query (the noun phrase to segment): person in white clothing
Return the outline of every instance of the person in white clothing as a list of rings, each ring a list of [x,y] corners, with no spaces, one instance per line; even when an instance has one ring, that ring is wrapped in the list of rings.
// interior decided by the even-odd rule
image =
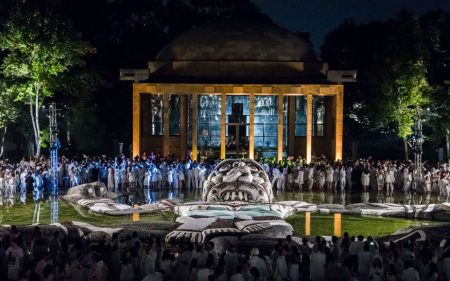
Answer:
[[[114,172],[113,168],[109,167],[108,170],[107,185],[108,191],[113,192],[115,187],[114,178]]]
[[[370,173],[368,169],[366,167],[361,174],[361,182],[363,189],[364,192],[368,191],[368,188],[370,184]]]
[[[286,249],[282,248],[281,248],[278,254],[277,261],[276,259],[275,274],[275,280],[284,280],[289,277],[288,266],[287,267],[286,256]]]
[[[393,189],[395,180],[395,177],[394,172],[390,165],[389,164],[385,173],[385,178],[386,190],[388,194],[392,194],[393,193]]]
[[[304,172],[302,168],[300,167],[299,166],[297,178],[295,181],[299,187],[299,190],[302,190],[303,189],[304,177]]]
[[[382,191],[384,186],[384,172],[380,165],[376,170],[376,174],[377,188],[378,191]]]
[[[323,251],[323,246],[322,244],[318,244],[316,249],[312,252],[310,260],[310,280],[313,281],[323,281],[324,279],[324,273],[325,269],[324,269],[326,262],[326,256]]]
[[[432,176],[431,175],[430,171],[425,170],[424,180],[424,184],[425,192],[429,194],[431,193]]]
[[[404,269],[401,276],[401,280],[404,281],[420,281],[419,275],[417,270],[414,268],[414,264],[412,260],[407,260],[405,263]]]
[[[150,244],[146,245],[144,258],[143,259],[143,268],[142,270],[145,275],[156,272],[155,271],[155,266],[157,258],[157,253],[152,247],[152,243],[148,243]]]
[[[15,281],[19,280],[19,274],[22,270],[24,254],[22,249],[17,245],[17,240],[13,239],[10,244],[5,253],[6,260],[7,266],[7,270],[8,280],[15,280]]]
[[[308,189],[308,190],[312,190],[312,189],[314,182],[314,166],[311,164],[307,170]]]
[[[351,190],[352,186],[352,176],[353,168],[350,166],[348,166],[346,172],[347,186],[348,184],[348,190]]]
[[[346,185],[346,171],[344,166],[341,166],[339,169],[339,185],[341,190],[344,190]]]
[[[250,267],[254,267],[257,268],[260,275],[263,280],[267,280],[265,279],[268,278],[268,272],[267,265],[263,257],[260,256],[260,253],[258,249],[257,248],[253,248],[251,251],[251,255],[249,263],[250,263]]]
[[[333,170],[333,189],[336,190],[339,182],[339,171],[338,167],[335,167]]]
[[[407,167],[405,167],[403,173],[403,191],[408,192],[410,190],[412,182],[412,174]]]
[[[325,172],[326,188],[329,192],[332,188],[333,182],[333,174],[334,172],[332,167],[331,166],[327,166]]]
[[[380,258],[381,257],[375,256],[373,259],[371,266],[369,270],[369,280],[374,281],[382,281],[384,276],[384,270],[382,262]]]
[[[279,190],[281,189],[281,175],[280,171],[277,166],[275,166],[272,171],[272,177],[273,175],[272,182],[272,186],[275,190],[275,188]]]

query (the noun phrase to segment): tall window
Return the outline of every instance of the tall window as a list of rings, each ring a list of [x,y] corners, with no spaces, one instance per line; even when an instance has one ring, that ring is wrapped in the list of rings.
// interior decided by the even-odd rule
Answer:
[[[295,116],[295,136],[306,136],[306,131],[307,109],[307,105],[306,96],[298,96],[296,97]]]
[[[254,141],[255,149],[262,151],[262,156],[267,157],[277,157],[278,137],[278,96],[255,96],[254,127]]]
[[[221,95],[198,95],[198,123],[197,121],[198,128],[198,145],[200,149],[216,148],[220,147],[221,141]]]
[[[150,134],[153,136],[159,136],[163,135],[163,96],[159,94],[155,94],[150,96],[150,108],[151,110],[150,115],[151,123]]]
[[[178,95],[170,95],[169,102],[169,135],[174,136],[180,135],[180,96]]]
[[[313,96],[313,136],[324,136],[324,131],[325,111],[325,97],[321,96]]]
[[[283,157],[287,157],[288,141],[288,116],[289,100],[287,96],[284,96],[283,99],[283,150],[282,148],[283,153]]]
[[[186,107],[187,115],[187,132],[186,136],[187,140],[187,145],[190,149],[192,146],[192,126],[193,118],[197,118],[197,116],[192,116],[192,97],[190,94],[187,98],[187,109]]]

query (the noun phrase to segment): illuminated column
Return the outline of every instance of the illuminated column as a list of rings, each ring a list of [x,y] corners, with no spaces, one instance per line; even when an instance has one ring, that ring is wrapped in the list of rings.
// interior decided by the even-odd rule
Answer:
[[[163,157],[169,155],[169,98],[170,98],[168,93],[163,93]]]
[[[313,112],[312,104],[313,98],[312,94],[308,94],[307,97],[307,111],[306,138],[306,162],[309,164],[311,162],[312,142],[312,120]]]
[[[198,131],[197,129],[197,125],[198,105],[198,95],[193,93],[192,98],[192,158],[193,160],[197,160],[198,151],[197,150],[197,140],[198,142],[197,135]]]
[[[249,129],[249,152],[248,156],[250,159],[254,159],[254,100],[255,98],[254,93],[250,93],[250,106],[249,111],[250,115],[249,118],[250,118],[249,123],[250,128]]]
[[[186,102],[187,98],[185,95],[181,95],[180,98],[180,129],[179,146],[180,150],[179,151],[179,155],[180,155],[182,159],[186,156],[186,127],[187,123],[186,114]]]
[[[341,215],[340,213],[336,213],[335,215],[334,213],[334,235],[338,237],[341,237]]]
[[[138,89],[138,84],[134,83],[133,86],[133,96],[132,100],[133,108],[133,137],[132,152],[132,156],[135,156],[140,155],[140,139],[141,115],[140,108],[141,102],[141,98],[140,93]]]
[[[305,236],[309,236],[310,234],[310,212],[306,212],[305,215]]]
[[[343,92],[343,85],[340,85],[342,86],[338,88],[338,92],[335,97],[336,101],[336,110],[335,123],[336,121],[335,128],[335,160],[342,160],[342,156],[343,134],[343,101],[344,97]]]
[[[278,161],[282,160],[283,146],[283,95],[284,94],[280,93],[278,95],[278,151],[277,155]]]
[[[221,159],[225,159],[226,157],[226,95],[227,94],[223,93],[221,95],[221,148],[220,157]]]
[[[140,213],[136,212],[132,213],[132,220],[133,222],[137,222],[140,221]],[[138,204],[134,204],[133,208],[135,209],[139,209],[139,205]]]

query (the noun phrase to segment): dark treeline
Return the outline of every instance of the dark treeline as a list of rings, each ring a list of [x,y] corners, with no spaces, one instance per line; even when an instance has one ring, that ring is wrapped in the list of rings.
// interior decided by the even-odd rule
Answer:
[[[400,11],[395,17],[383,22],[378,21],[360,25],[349,18],[327,35],[321,50],[321,58],[330,64],[330,69],[358,69],[358,82],[345,86],[345,137],[346,155],[350,156],[352,143],[357,141],[361,157],[378,150],[381,158],[402,158],[403,138],[405,145],[411,136],[410,126],[417,108],[424,109],[426,144],[427,151],[436,159],[436,147],[444,147],[448,143],[450,126],[449,100],[450,58],[450,16],[442,11],[433,11],[419,17],[407,11]],[[72,145],[68,149],[68,154],[92,153],[113,153],[113,140],[119,140],[127,144],[131,142],[131,84],[119,81],[119,68],[146,68],[149,60],[153,59],[159,50],[179,34],[194,27],[217,21],[238,19],[250,21],[271,22],[270,17],[261,13],[250,0],[100,0],[90,1],[74,0],[18,1],[0,1],[0,19],[6,19],[10,12],[19,6],[31,10],[38,10],[53,17],[58,17],[67,23],[95,48],[95,53],[86,57],[86,70],[96,82],[85,90],[81,85],[77,92],[85,91],[91,94],[79,96],[67,95],[62,91],[53,99],[69,106],[70,128]],[[29,123],[24,115],[9,133],[7,141],[21,135],[32,137],[25,132]],[[304,29],[296,33],[305,38],[310,38]],[[399,97],[408,101],[404,107],[398,105]],[[22,144],[22,151],[16,151],[16,157],[26,155]],[[423,83],[415,83],[425,77]]]

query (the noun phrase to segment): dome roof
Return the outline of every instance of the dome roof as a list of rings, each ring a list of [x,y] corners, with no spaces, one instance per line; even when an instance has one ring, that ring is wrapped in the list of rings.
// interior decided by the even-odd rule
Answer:
[[[222,23],[195,28],[180,35],[159,52],[154,61],[318,61],[310,43],[305,40],[300,38],[295,34],[283,28],[270,24],[234,22],[226,22]]]
[[[291,83],[301,79],[309,81],[323,79],[327,70],[327,64],[319,61],[314,52],[310,43],[291,32],[272,24],[249,23],[231,21],[195,28],[180,35],[161,50],[154,60],[149,62],[150,80],[158,82],[186,82],[209,83]]]

